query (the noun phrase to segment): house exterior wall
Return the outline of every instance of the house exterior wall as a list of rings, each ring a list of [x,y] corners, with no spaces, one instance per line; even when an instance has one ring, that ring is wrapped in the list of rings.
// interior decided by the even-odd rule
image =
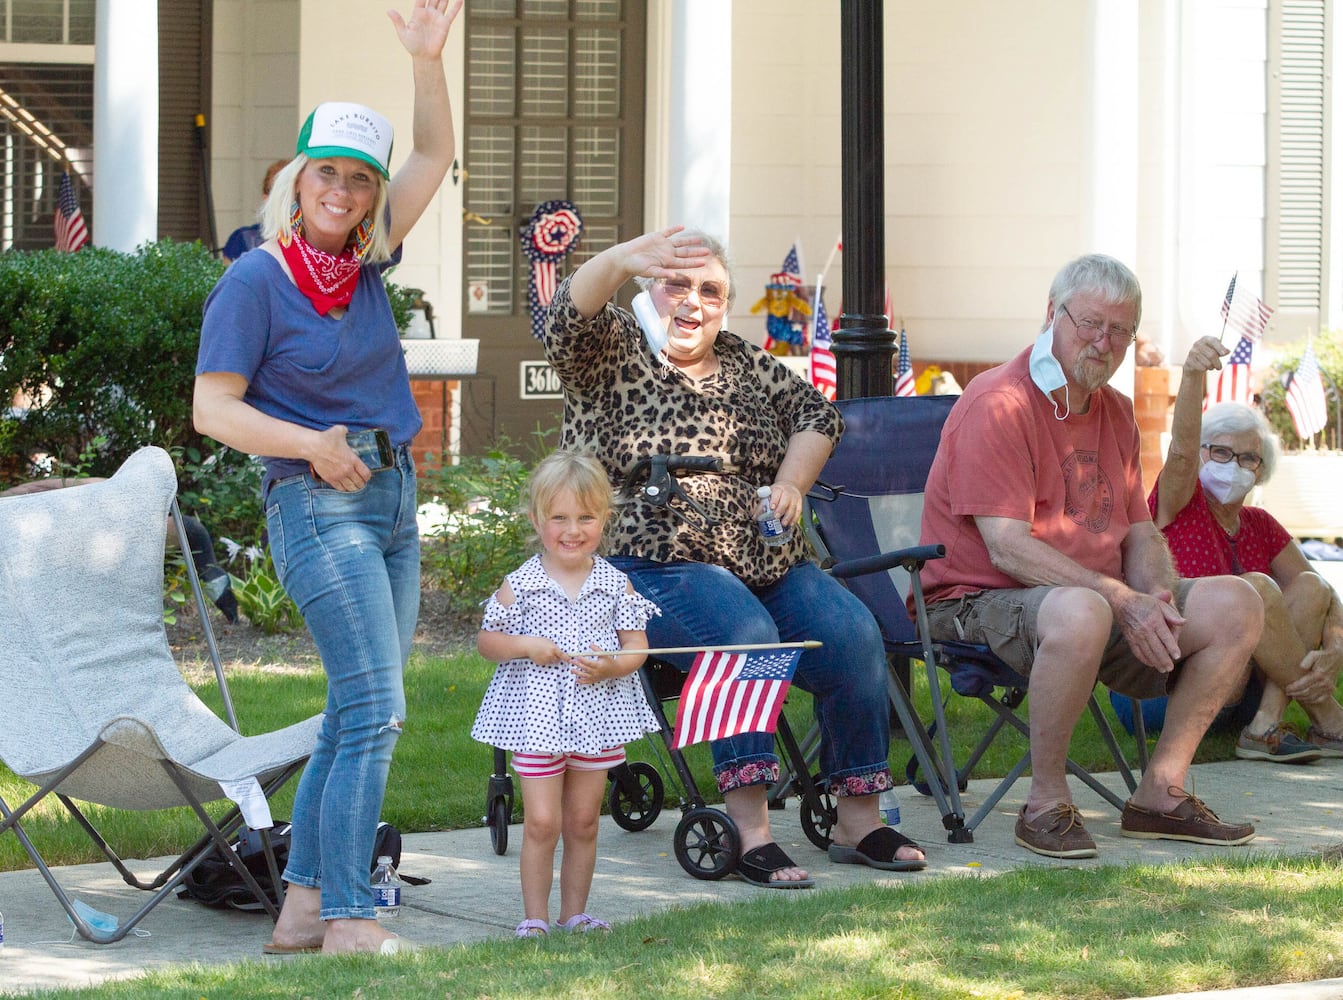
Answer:
[[[1145,287],[1143,330],[1176,362],[1198,335],[1218,332],[1217,307],[1233,270],[1261,282],[1264,219],[1265,25],[1270,0],[943,0],[884,0],[886,265],[895,312],[908,329],[915,358],[967,363],[1004,360],[1027,343],[1041,325],[1049,280],[1065,259],[1096,249],[1115,253],[1135,268]],[[807,283],[824,267],[840,228],[840,5],[802,0],[670,0],[649,0],[647,225],[688,221],[668,216],[672,207],[705,204],[704,185],[718,183],[727,194],[726,234],[740,290],[728,326],[758,343],[765,320],[748,312],[794,240],[800,241]],[[358,0],[215,0],[214,184],[220,235],[249,220],[266,163],[289,152],[302,115],[322,99],[355,99],[380,108],[398,129],[394,164],[410,145],[410,68],[384,13]],[[423,288],[435,308],[440,336],[456,336],[460,316],[461,190],[450,179],[411,236],[395,281]],[[730,164],[721,178],[681,177],[671,164],[694,161],[676,116],[721,121],[719,133],[703,140]],[[711,81],[722,104],[676,111],[676,80]],[[455,112],[460,123],[464,35],[458,25],[447,62]],[[827,276],[827,306],[832,316],[840,311],[842,258],[836,257]],[[729,38],[728,67],[720,50],[692,43],[718,22]]]
[[[376,108],[392,122],[395,136],[391,165],[394,173],[411,148],[413,93],[410,62],[383,8],[360,0],[215,0],[215,42],[213,158],[217,217],[221,239],[234,228],[254,221],[263,173],[271,161],[292,154],[298,130],[312,108],[326,100],[351,100]],[[461,188],[449,178],[407,239],[402,261],[392,278],[396,283],[423,289],[436,310],[438,336],[457,336],[460,313]],[[460,127],[464,30],[455,25],[445,60],[456,121]]]

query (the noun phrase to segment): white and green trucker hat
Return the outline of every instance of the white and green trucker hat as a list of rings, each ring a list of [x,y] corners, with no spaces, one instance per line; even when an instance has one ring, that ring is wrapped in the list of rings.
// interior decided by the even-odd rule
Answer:
[[[384,178],[390,177],[388,169],[393,140],[393,132],[390,122],[380,114],[363,105],[347,102],[327,102],[318,106],[308,117],[299,134],[296,151],[315,159],[338,157],[355,157],[377,168]]]

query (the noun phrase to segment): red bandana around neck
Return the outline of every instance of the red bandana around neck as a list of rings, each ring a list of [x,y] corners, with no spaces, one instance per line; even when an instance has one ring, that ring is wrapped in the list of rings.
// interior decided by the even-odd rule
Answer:
[[[319,314],[324,316],[336,307],[346,307],[350,303],[359,277],[361,264],[353,245],[347,246],[339,256],[329,254],[309,244],[296,226],[289,242],[280,241],[281,250],[298,288],[309,300]]]

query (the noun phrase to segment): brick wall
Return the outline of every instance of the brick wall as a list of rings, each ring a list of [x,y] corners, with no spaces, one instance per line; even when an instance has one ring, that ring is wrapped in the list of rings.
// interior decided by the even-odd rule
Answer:
[[[450,446],[452,414],[451,410],[455,393],[461,388],[458,381],[428,380],[411,378],[412,393],[423,420],[423,427],[412,443],[412,451],[416,459],[419,473],[423,475],[425,467],[424,455],[431,452],[440,455]],[[446,388],[446,406],[444,393]]]

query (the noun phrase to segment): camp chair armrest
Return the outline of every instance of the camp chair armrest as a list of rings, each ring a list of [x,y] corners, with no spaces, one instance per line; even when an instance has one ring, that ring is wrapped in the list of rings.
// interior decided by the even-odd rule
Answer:
[[[910,573],[915,573],[929,560],[945,557],[945,546],[939,543],[896,550],[871,556],[837,562],[828,569],[831,575],[841,580],[889,570],[897,566],[901,566]]]

